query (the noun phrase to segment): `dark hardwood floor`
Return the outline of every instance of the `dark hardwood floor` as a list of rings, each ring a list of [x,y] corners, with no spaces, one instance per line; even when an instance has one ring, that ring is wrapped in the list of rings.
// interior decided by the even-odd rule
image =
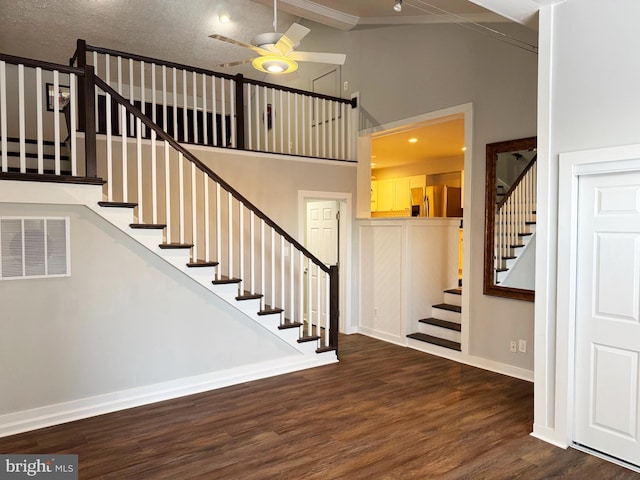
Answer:
[[[359,335],[341,336],[341,363],[249,383],[0,439],[0,453],[78,453],[81,479],[432,479],[617,479],[639,479],[638,474],[578,451],[560,449],[532,437],[533,384],[502,376]]]

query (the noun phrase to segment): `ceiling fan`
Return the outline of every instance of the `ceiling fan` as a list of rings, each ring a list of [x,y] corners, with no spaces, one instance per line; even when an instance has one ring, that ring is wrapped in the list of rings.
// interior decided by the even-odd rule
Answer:
[[[274,32],[261,33],[255,36],[249,44],[217,34],[210,35],[210,38],[251,49],[260,56],[243,60],[216,65],[220,67],[231,67],[251,62],[253,67],[262,72],[276,74],[291,73],[298,68],[297,62],[311,62],[343,65],[346,59],[346,54],[296,51],[295,49],[303,39],[311,30],[295,22],[285,33],[277,33],[277,0],[274,0]]]

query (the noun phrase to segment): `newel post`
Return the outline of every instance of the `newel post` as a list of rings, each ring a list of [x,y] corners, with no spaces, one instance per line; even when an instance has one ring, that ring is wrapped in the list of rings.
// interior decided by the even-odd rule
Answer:
[[[236,129],[236,148],[240,150],[245,150],[245,139],[244,98],[244,78],[242,74],[237,74],[235,77],[235,97]]]
[[[78,125],[80,131],[85,131],[85,107],[84,103],[86,87],[85,86],[85,82],[80,81],[78,87]],[[77,67],[84,70],[86,65],[86,41],[78,38],[75,55],[75,59],[77,63]]]
[[[338,357],[339,320],[339,274],[337,265],[334,265],[330,267],[329,277],[330,283],[330,329],[329,336],[330,346],[334,348]]]
[[[80,85],[84,85],[84,89],[79,91],[79,112],[79,116],[84,118],[84,122],[79,124],[84,126],[85,142],[85,153],[86,171],[85,176],[92,178],[97,177],[96,140],[95,94],[94,96],[95,88],[94,67],[90,65],[84,65],[85,72],[84,80]]]

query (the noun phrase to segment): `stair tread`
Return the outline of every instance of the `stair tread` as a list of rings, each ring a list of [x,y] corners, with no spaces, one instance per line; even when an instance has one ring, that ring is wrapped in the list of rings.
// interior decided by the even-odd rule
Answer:
[[[513,244],[509,246],[512,248],[520,248],[524,247],[524,244]],[[502,257],[505,258],[517,258],[514,256],[510,257]]]
[[[302,323],[298,322],[286,322],[284,323],[279,325],[278,328],[278,329],[282,330],[286,329],[297,328],[303,325]]]
[[[316,349],[316,353],[322,353],[331,351],[335,351],[338,349],[334,346],[325,346]]]
[[[536,221],[526,221],[525,224],[528,225],[535,225],[536,223]]]
[[[188,268],[209,267],[214,267],[218,266],[218,262],[214,261],[195,260],[197,261],[193,262],[190,262],[186,264]]]
[[[268,306],[266,308],[258,312],[259,317],[260,316],[266,315],[277,314],[282,313],[284,310],[280,308],[272,308]]]
[[[461,344],[457,342],[452,341],[436,337],[418,332],[406,335],[410,338],[432,344],[447,348],[458,351],[461,351]]]
[[[247,300],[260,299],[264,296],[261,294],[256,294],[244,293],[246,294],[235,296],[236,300],[240,301]]]
[[[524,232],[522,233],[518,233],[518,236],[521,237],[531,236],[534,235],[530,232]]]
[[[515,259],[518,257],[514,256],[503,256],[502,259],[505,260],[510,260]]]
[[[243,280],[236,278],[231,278],[224,276],[220,276],[222,277],[218,279],[214,279],[211,284],[224,284],[239,283]]]
[[[461,295],[462,293],[462,289],[463,288],[460,287],[456,288],[444,290],[444,293],[454,294],[457,295]]]
[[[307,336],[304,336],[298,339],[297,341],[298,343],[302,343],[314,341],[319,340],[321,337],[317,335],[311,335]]]
[[[131,223],[129,226],[134,229],[162,229],[166,228],[166,224],[147,224],[135,223]]]
[[[97,204],[102,207],[113,208],[133,208],[137,207],[137,203],[125,202],[115,202],[101,201]]]
[[[193,247],[193,244],[170,243],[169,243],[162,243],[164,244],[159,244],[160,249],[189,249]]]
[[[441,303],[441,304],[432,305],[433,309],[434,308],[451,311],[454,312],[461,313],[463,307],[459,306],[445,303]]]
[[[440,319],[431,317],[430,318],[420,319],[419,322],[440,327],[443,328],[456,331],[461,331],[461,324],[454,322]]]
[[[496,272],[505,272],[509,270],[508,268],[498,268],[497,267]]]

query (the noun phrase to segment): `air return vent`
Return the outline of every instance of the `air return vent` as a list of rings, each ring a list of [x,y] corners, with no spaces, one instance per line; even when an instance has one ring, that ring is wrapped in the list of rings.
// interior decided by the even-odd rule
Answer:
[[[70,272],[69,251],[69,218],[52,218],[30,217],[21,218],[11,217],[0,217],[0,280],[47,277],[69,276]]]

